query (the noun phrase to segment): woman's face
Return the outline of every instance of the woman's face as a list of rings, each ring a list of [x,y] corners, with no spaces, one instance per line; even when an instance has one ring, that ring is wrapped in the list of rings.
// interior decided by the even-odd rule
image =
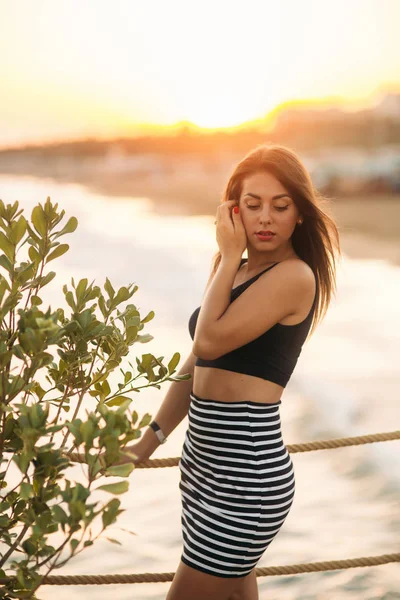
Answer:
[[[283,245],[290,239],[296,226],[296,222],[300,215],[299,211],[288,191],[273,175],[267,172],[258,172],[244,179],[242,192],[239,200],[240,214],[247,234],[248,244],[260,250],[274,250]],[[275,234],[270,240],[264,241],[259,239],[255,233],[261,231],[271,231]]]

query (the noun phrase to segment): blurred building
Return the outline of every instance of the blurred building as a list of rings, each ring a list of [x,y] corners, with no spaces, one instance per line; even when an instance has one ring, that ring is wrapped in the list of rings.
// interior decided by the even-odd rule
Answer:
[[[375,149],[365,150],[358,148],[344,147],[340,148],[324,149],[317,153],[302,155],[302,159],[309,170],[315,185],[318,189],[334,194],[348,195],[361,192],[368,193],[384,192],[396,194],[400,192],[400,144],[383,146]]]

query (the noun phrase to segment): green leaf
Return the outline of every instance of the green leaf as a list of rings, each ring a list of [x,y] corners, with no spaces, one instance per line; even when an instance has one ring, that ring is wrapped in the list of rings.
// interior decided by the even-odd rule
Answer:
[[[28,251],[29,257],[30,258],[32,262],[36,263],[40,262],[41,258],[40,254],[34,246],[30,246]]]
[[[37,232],[44,238],[46,235],[46,231],[47,231],[45,215],[42,206],[39,204],[33,208],[31,215],[31,219],[34,226]]]
[[[120,527],[117,529],[119,529],[126,532],[130,533],[132,535],[136,536],[138,535],[134,532],[125,528]]]
[[[88,420],[80,425],[80,434],[81,432],[82,439],[86,446],[91,448],[93,445],[94,436],[95,432],[95,426],[92,420]]]
[[[76,288],[76,295],[78,302],[82,302],[83,296],[86,290],[88,282],[88,278],[85,278],[80,280]]]
[[[129,488],[129,482],[127,481],[121,481],[121,482],[110,484],[103,485],[97,488],[94,489],[98,490],[102,490],[113,494],[121,494],[127,492]]]
[[[153,319],[155,315],[154,311],[150,311],[147,316],[143,319],[142,318],[141,323],[146,323]]]
[[[106,537],[107,540],[115,544],[122,545],[121,542],[113,538]]]
[[[75,218],[74,216],[69,219],[67,223],[62,230],[60,230],[55,236],[54,234],[54,239],[59,237],[64,234],[71,233],[75,231],[78,225],[78,221],[76,217]]]
[[[102,313],[103,317],[106,317],[108,312],[108,310],[105,304],[105,301],[103,296],[101,295],[99,296],[98,305]]]
[[[66,253],[69,249],[69,245],[67,244],[61,244],[55,248],[47,257],[46,260],[46,264],[52,260],[61,256]]]
[[[27,222],[27,227],[30,238],[28,238],[28,243],[31,244],[34,242],[38,243],[42,240],[41,239],[35,232],[34,229],[30,226],[29,222]]]
[[[141,428],[148,425],[151,421],[152,419],[152,415],[148,413],[146,413],[142,418],[138,426],[140,428]]]
[[[121,406],[125,401],[129,401],[129,404],[132,400],[132,399],[128,397],[121,395],[122,396],[117,396],[105,402],[106,405],[111,407],[114,406]]]
[[[57,425],[53,425],[46,429],[46,432],[49,433],[57,432],[63,429],[64,428],[64,424],[59,424]]]
[[[180,353],[178,352],[176,352],[171,359],[168,364],[168,372],[171,373],[175,370],[176,367],[179,362],[180,358]]]
[[[131,342],[137,338],[138,331],[138,327],[127,327],[126,332],[126,342],[127,344],[131,344]]]
[[[119,509],[121,502],[118,498],[112,498],[107,504],[102,514],[102,520],[104,528],[115,522],[117,517],[120,513],[124,512],[124,509]]]
[[[37,549],[37,544],[34,543],[30,540],[26,540],[22,543],[22,547],[28,556],[31,556],[37,553],[38,547]]]
[[[129,290],[125,287],[121,287],[118,292],[116,296],[115,301],[118,303],[120,303],[129,299],[130,295]]]
[[[13,352],[14,356],[15,356],[21,360],[25,360],[25,354],[20,344],[14,344],[12,352]]]
[[[111,300],[114,297],[115,293],[115,291],[108,278],[106,278],[106,281],[104,285],[104,288],[107,292]]]
[[[141,343],[147,343],[154,339],[155,338],[151,335],[149,334],[145,334],[143,335],[138,335],[136,339],[136,341],[140,342]]]
[[[0,304],[3,300],[4,295],[6,291],[6,290],[10,290],[10,287],[8,283],[5,278],[0,275]],[[4,309],[4,308],[7,302],[9,302],[9,300],[7,297],[6,301],[3,306],[3,316],[9,311]]]
[[[128,477],[134,468],[134,464],[132,463],[127,463],[125,464],[112,466],[107,468],[105,472],[107,474],[105,475],[123,477]]]
[[[40,287],[43,287],[53,279],[56,275],[56,273],[54,272],[50,272],[40,279]]]
[[[191,373],[186,373],[188,374],[181,375],[177,375],[171,378],[172,381],[176,381],[187,380],[192,379],[192,377]],[[158,389],[160,389],[159,387]]]
[[[0,232],[0,248],[5,254],[10,261],[14,261],[14,257],[15,247],[7,238],[3,232]]]
[[[62,507],[58,505],[53,505],[51,508],[54,518],[57,522],[61,524],[65,524],[68,523],[68,516]]]
[[[27,482],[22,482],[20,486],[20,497],[25,500],[29,499],[35,495],[34,492],[33,488],[31,484]]]
[[[74,299],[73,294],[70,290],[65,293],[65,297],[66,301],[71,308],[75,311],[76,309],[76,305]]]
[[[12,268],[12,264],[5,254],[4,254],[0,256],[0,266],[4,267],[8,272],[11,272]]]
[[[8,529],[10,525],[11,521],[11,520],[7,515],[3,515],[1,516],[0,517],[0,528],[3,529]]]
[[[18,221],[15,221],[11,223],[10,241],[15,245],[16,245],[20,242],[24,235],[27,229],[27,223],[25,218],[21,215]]]
[[[107,379],[103,382],[102,386],[102,390],[105,395],[109,395],[111,393],[111,389],[109,384],[107,380]]]

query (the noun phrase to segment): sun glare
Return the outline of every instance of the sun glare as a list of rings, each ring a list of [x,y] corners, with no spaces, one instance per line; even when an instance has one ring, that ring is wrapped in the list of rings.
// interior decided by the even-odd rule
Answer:
[[[0,18],[4,31],[0,44],[2,54],[13,58],[0,65],[3,110],[0,116],[0,139],[60,135],[108,135],[133,131],[144,123],[169,127],[185,121],[204,129],[235,128],[257,121],[270,120],[273,112],[283,104],[314,98],[317,103],[334,96],[349,102],[368,98],[380,84],[399,83],[400,54],[395,52],[397,31],[392,24],[400,20],[400,0],[390,1],[390,11],[378,10],[362,0],[353,0],[286,2],[248,0],[245,5],[212,0],[204,0],[194,5],[183,0],[171,0],[165,3],[97,0],[94,28],[92,4],[77,0],[42,0],[39,19],[35,3],[25,3],[23,20],[17,5],[11,2]],[[17,23],[19,35],[15,35]]]

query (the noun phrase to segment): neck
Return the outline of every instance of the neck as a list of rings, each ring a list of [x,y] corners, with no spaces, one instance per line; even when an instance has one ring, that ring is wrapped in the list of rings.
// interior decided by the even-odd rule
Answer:
[[[256,254],[248,251],[247,268],[247,272],[252,272],[269,265],[277,262],[281,262],[287,259],[297,257],[297,256],[292,246],[283,249],[279,249],[276,251],[269,253],[261,253],[257,252]]]

